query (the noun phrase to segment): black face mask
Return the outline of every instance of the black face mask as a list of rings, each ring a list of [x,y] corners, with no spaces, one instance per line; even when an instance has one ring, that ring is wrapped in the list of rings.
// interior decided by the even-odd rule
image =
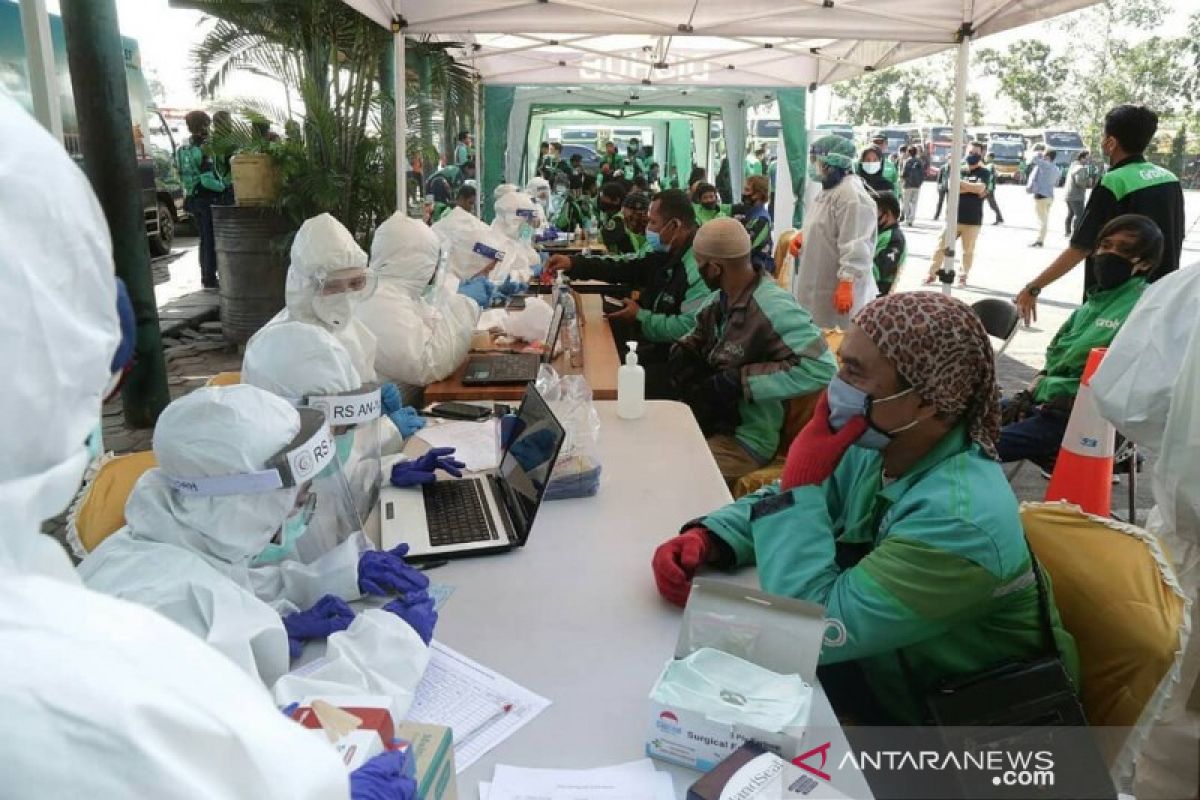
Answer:
[[[755,204],[754,195],[743,195],[741,199],[743,204],[747,206],[751,206]]]
[[[602,211],[610,213],[620,210],[621,206],[620,204],[617,204],[605,202],[600,202],[599,206]]]
[[[709,202],[701,204],[703,208],[712,211],[718,210],[719,206],[718,202]]]
[[[1113,289],[1122,285],[1131,278],[1134,265],[1130,259],[1117,253],[1110,252],[1093,256],[1092,263],[1093,273],[1101,290]]]

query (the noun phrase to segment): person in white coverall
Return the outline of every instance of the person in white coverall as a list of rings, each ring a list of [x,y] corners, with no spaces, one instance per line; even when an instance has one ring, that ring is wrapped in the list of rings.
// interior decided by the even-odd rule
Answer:
[[[39,532],[42,521],[63,511],[76,491],[88,461],[84,440],[94,425],[119,337],[109,230],[86,178],[58,143],[12,100],[0,99],[0,274],[9,308],[0,318],[0,364],[8,377],[0,397],[0,445],[9,456],[0,462],[0,728],[0,795],[18,798],[233,798],[340,800],[350,797],[349,780],[338,755],[310,732],[283,717],[261,685],[199,639],[151,610],[84,588],[59,542]]]
[[[371,330],[377,341],[375,368],[382,379],[422,387],[451,375],[466,356],[480,311],[478,303],[435,282],[441,248],[437,235],[418,221],[396,213],[377,229],[371,248],[371,268],[378,275],[379,285],[374,295],[358,309],[358,318]]]
[[[512,254],[504,263],[510,269],[506,274],[493,274],[493,281],[503,283],[507,278],[528,283],[533,276],[540,273],[540,256],[532,245],[533,232],[538,220],[538,207],[531,197],[523,192],[509,192],[495,201],[495,218],[491,225],[492,230],[506,239],[506,248]]]
[[[812,316],[814,324],[823,329],[838,327],[847,330],[854,315],[879,294],[873,276],[873,262],[878,223],[875,203],[860,178],[851,173],[855,152],[853,144],[840,136],[827,135],[818,139],[811,147],[810,178],[820,182],[822,188],[806,211],[803,229],[803,247],[794,284],[794,293],[798,301]]]
[[[126,526],[104,540],[77,568],[87,587],[149,607],[205,641],[271,689],[280,705],[302,700],[307,695],[387,694],[399,719],[405,714],[428,659],[426,643],[408,618],[414,606],[426,602],[428,579],[392,553],[367,552],[357,559],[357,568],[293,579],[286,561],[277,565],[273,593],[258,585],[252,561],[282,531],[305,524],[312,513],[310,481],[336,459],[324,415],[313,409],[295,409],[284,400],[251,385],[201,388],[171,403],[159,418],[153,438],[157,466],[140,477],[126,504]],[[327,638],[326,653],[319,666],[300,676],[287,674],[305,639]],[[384,596],[401,593],[403,599],[355,614],[344,602],[359,597],[361,587]],[[317,632],[293,629],[297,610],[305,623],[329,623]],[[295,485],[274,465],[285,462]]]
[[[1200,765],[1200,513],[1200,263],[1176,271],[1148,287],[1118,333],[1090,384],[1101,414],[1143,451],[1157,456],[1153,476],[1154,505],[1145,526],[1161,540],[1171,559],[1180,585],[1191,602],[1191,632],[1178,676],[1164,707],[1152,724],[1136,762],[1134,793],[1139,800],[1196,796]]]
[[[535,228],[540,229],[549,223],[550,217],[548,211],[551,195],[551,186],[548,180],[541,177],[534,177],[525,186],[524,193],[531,197],[538,207],[539,217]]]
[[[361,533],[363,523],[377,504],[381,477],[381,446],[392,424],[383,419],[379,385],[363,384],[347,351],[334,336],[320,326],[292,321],[265,328],[246,348],[241,374],[242,382],[275,394],[296,407],[316,408],[324,412],[334,435],[336,451],[345,486],[330,473],[314,484],[331,496],[318,498],[316,513],[306,532],[295,541],[273,544],[255,559],[255,564],[269,564],[286,559],[312,564],[321,558],[323,564],[337,563],[337,558],[325,555],[339,546],[359,553],[367,548]],[[346,494],[350,503],[342,502]]]

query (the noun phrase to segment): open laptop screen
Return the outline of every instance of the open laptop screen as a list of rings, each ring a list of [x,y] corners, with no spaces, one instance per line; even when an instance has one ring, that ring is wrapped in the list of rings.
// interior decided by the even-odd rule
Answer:
[[[507,501],[517,507],[512,509],[515,523],[519,526],[518,536],[522,543],[527,536],[565,437],[564,430],[542,397],[530,384],[527,388],[512,438],[504,451],[499,470],[500,479],[507,486]]]

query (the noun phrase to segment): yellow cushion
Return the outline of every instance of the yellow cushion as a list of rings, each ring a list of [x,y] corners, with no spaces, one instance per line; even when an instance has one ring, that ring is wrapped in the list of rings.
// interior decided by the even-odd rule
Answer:
[[[214,375],[204,384],[209,387],[220,386],[227,386],[239,384],[241,382],[240,371],[224,371]]]
[[[91,552],[107,537],[125,525],[124,513],[126,501],[134,485],[143,473],[156,466],[156,460],[152,451],[141,451],[113,458],[101,466],[76,507],[72,521],[82,546],[87,552]]]
[[[1155,558],[1156,539],[1143,530],[1104,521],[1083,513],[1077,507],[1060,503],[1023,504],[1022,521],[1030,545],[1052,580],[1056,603],[1064,626],[1075,638],[1081,662],[1081,701],[1092,726],[1133,726],[1174,663],[1179,647],[1185,600],[1173,585],[1170,570]]]
[[[746,495],[754,492],[779,480],[782,474],[784,463],[784,457],[776,457],[771,463],[732,482],[731,493],[735,500]]]

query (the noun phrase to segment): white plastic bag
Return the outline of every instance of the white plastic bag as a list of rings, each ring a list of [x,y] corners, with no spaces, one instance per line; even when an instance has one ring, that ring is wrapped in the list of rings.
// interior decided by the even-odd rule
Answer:
[[[1164,430],[1175,384],[1190,340],[1200,321],[1200,265],[1191,265],[1163,278],[1147,289],[1115,337],[1091,384],[1100,412],[1125,436],[1147,450],[1158,454],[1162,448]]]
[[[591,496],[599,491],[601,467],[598,449],[600,430],[599,416],[592,401],[592,390],[581,375],[560,376],[551,366],[542,365],[536,383],[536,388],[545,400],[564,429],[566,436],[544,496],[544,500],[552,500]]]
[[[506,335],[529,342],[539,342],[545,340],[554,314],[550,305],[539,297],[531,297],[526,300],[524,308],[518,311],[508,312],[503,319],[503,327]]]

